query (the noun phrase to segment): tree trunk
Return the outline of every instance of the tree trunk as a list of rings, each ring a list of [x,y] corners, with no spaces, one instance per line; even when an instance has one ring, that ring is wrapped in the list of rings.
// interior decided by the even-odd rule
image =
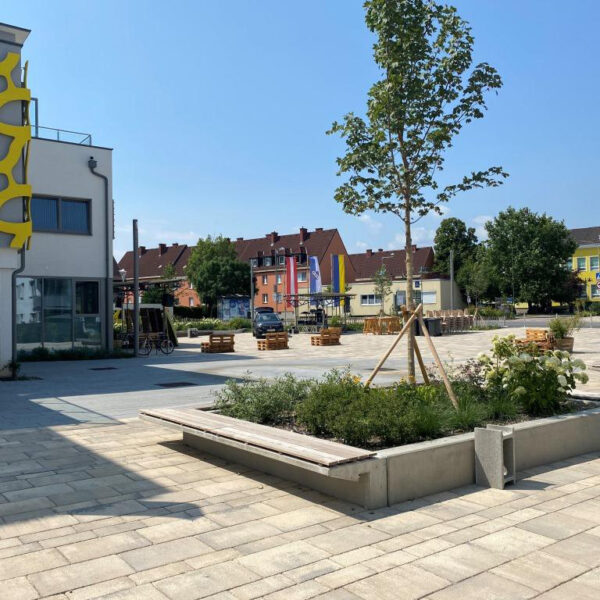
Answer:
[[[405,232],[406,270],[406,298],[407,308],[411,311],[415,309],[413,298],[413,259],[411,229],[411,210],[410,201],[407,197],[405,201],[405,214],[404,218]],[[411,383],[415,383],[415,367],[414,344],[414,329],[412,326],[407,333],[407,356],[408,378]]]

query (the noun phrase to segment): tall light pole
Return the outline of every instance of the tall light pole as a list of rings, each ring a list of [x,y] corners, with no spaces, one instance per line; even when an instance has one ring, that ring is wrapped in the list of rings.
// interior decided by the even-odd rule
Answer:
[[[454,250],[450,249],[449,257],[450,267],[450,286],[451,284],[450,293],[450,298],[451,310],[454,310]]]
[[[282,251],[285,253],[285,247],[281,247],[274,250],[275,258],[275,291],[276,307],[276,311],[278,314],[279,298],[279,284],[278,280],[279,272],[279,252]],[[284,327],[285,325],[285,312],[284,314]]]
[[[138,223],[137,219],[133,219],[133,263],[134,271],[133,275],[134,281],[134,314],[133,318],[134,338],[134,355],[136,358],[139,354],[139,315],[140,311],[139,302],[139,258],[138,235]]]

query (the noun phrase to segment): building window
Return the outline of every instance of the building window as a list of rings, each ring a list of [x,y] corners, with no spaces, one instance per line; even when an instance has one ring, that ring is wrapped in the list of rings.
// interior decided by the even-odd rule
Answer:
[[[413,301],[415,305],[418,305],[423,303],[422,298],[422,291],[420,290],[413,290]]]
[[[592,284],[591,287],[591,298],[600,298],[600,290],[596,284]]]
[[[592,256],[591,258],[590,256],[590,271],[598,271],[599,269],[600,257],[596,256]]]
[[[268,276],[266,275],[262,275],[262,284],[265,285],[268,283]]]
[[[578,297],[581,298],[587,298],[587,289],[585,284],[583,284],[578,286]]]
[[[367,294],[365,295],[361,295],[361,305],[365,306],[368,305],[381,305],[381,298],[379,295],[371,294]]]
[[[306,282],[307,280],[307,275],[306,271],[300,271],[302,272],[298,272],[298,282]]]
[[[281,293],[274,293],[273,296],[273,300],[277,303],[281,303],[283,299],[283,297]]]
[[[395,295],[395,301],[396,307],[400,308],[401,306],[406,305],[406,292],[404,291],[397,291]]]
[[[268,267],[271,266],[272,266],[272,257],[264,257],[263,261],[263,265]]]
[[[40,346],[50,349],[71,349],[75,347],[101,347],[102,319],[100,313],[100,283],[96,281],[80,281],[64,278],[25,278],[17,278],[17,342],[19,350],[29,351]]]
[[[586,257],[578,257],[576,258],[577,264],[577,271],[585,271],[586,269]]]
[[[192,307],[194,306],[194,300],[195,299],[191,298],[189,300],[189,306]]]
[[[268,302],[268,294],[264,293],[263,295],[262,293],[262,300],[263,304],[267,304]]]
[[[31,202],[33,231],[82,234],[90,235],[90,200],[78,200],[40,197],[34,196]]]
[[[258,267],[258,260],[257,258],[254,258],[250,259],[250,264],[252,268],[254,268]]]
[[[101,320],[99,306],[99,283],[96,281],[77,281],[75,284],[75,305],[74,328],[74,345],[81,347],[97,347],[101,346]]]
[[[190,280],[189,285],[189,289],[192,290],[194,289],[193,283]]]
[[[280,265],[284,265],[285,263],[285,255],[279,255],[278,258],[278,264]]]
[[[276,280],[277,284],[281,284],[282,282],[282,276],[281,274],[277,274]]]
[[[435,291],[431,292],[427,292],[423,291],[421,295],[422,295],[422,303],[425,304],[436,304],[437,302],[437,294]]]

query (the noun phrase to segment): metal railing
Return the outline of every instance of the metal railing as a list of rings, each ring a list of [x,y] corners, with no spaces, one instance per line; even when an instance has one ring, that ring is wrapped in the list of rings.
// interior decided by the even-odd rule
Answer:
[[[92,138],[91,134],[86,133],[48,127],[33,124],[32,129],[32,135],[36,138],[49,139],[59,141],[69,142],[84,145],[92,146]]]

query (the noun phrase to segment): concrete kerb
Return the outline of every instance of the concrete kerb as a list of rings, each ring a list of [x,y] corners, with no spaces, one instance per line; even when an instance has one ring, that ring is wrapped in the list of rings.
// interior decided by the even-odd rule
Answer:
[[[312,469],[288,456],[262,452],[253,447],[243,444],[233,445],[224,443],[219,439],[208,439],[194,434],[193,428],[180,427],[184,443],[207,453],[293,481],[338,498],[370,508],[378,508],[469,485],[475,484],[475,464],[474,433],[468,433],[415,444],[391,448],[377,452],[374,458],[325,470]],[[514,425],[514,438],[517,472],[584,454],[600,451],[600,407],[573,414],[562,415],[521,423]]]

